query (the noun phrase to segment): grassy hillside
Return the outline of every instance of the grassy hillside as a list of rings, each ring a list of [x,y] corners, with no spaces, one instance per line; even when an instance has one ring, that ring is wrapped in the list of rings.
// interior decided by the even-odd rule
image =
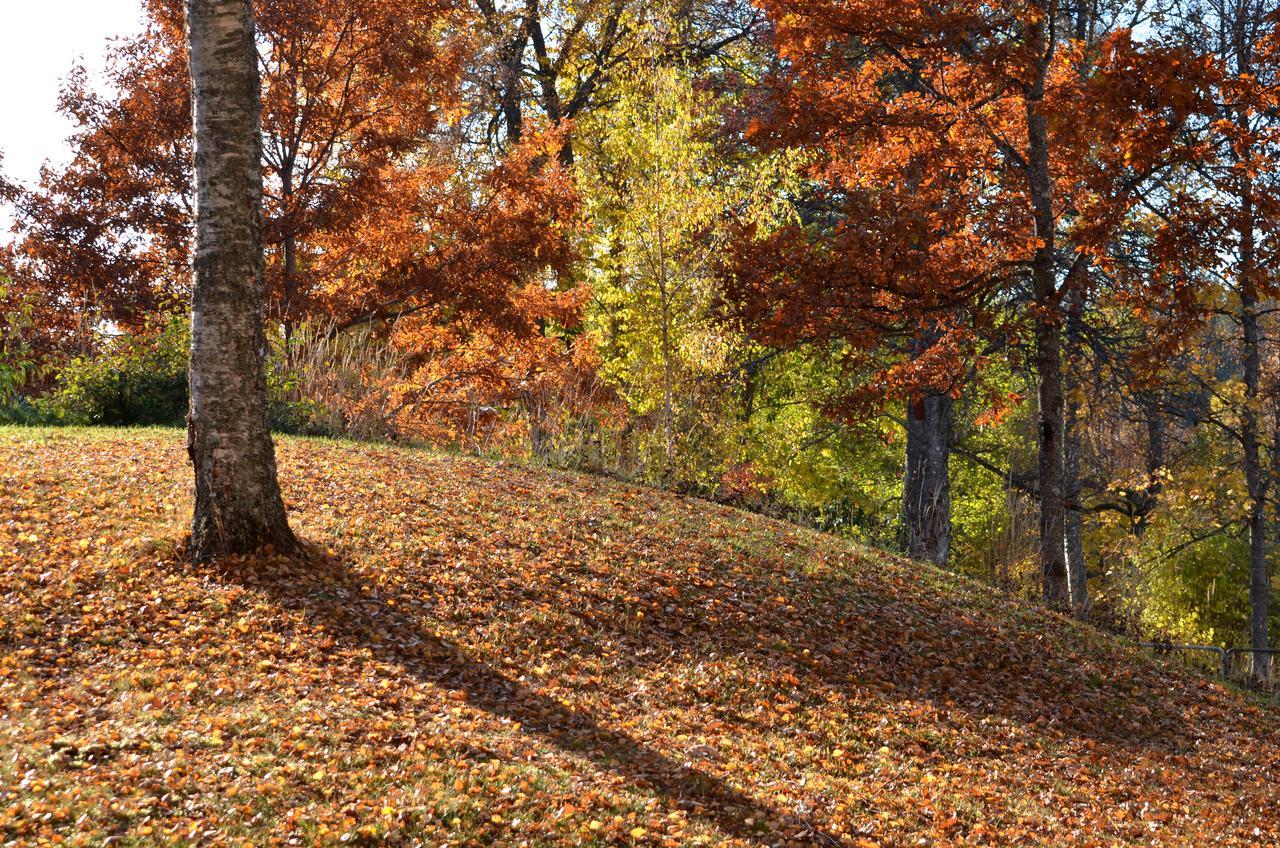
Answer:
[[[191,499],[182,435],[173,431],[37,431],[0,429],[0,845],[70,844],[665,845],[1266,845],[1279,841],[1280,719],[1214,684],[1156,663],[1119,643],[978,586],[832,538],[717,506],[592,478],[389,448],[285,439],[279,445],[282,481],[297,530],[324,555],[309,567],[267,558],[193,569],[176,552]]]

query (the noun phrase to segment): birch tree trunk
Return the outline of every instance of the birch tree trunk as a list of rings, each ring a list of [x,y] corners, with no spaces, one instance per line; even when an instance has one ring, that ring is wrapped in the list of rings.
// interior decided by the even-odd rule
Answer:
[[[190,555],[197,561],[251,552],[269,545],[282,552],[295,552],[298,544],[289,527],[277,480],[274,451],[267,422],[261,196],[262,192],[259,79],[250,0],[187,0],[187,32],[193,95],[196,219],[191,327],[190,400],[188,450],[194,467],[196,492]]]

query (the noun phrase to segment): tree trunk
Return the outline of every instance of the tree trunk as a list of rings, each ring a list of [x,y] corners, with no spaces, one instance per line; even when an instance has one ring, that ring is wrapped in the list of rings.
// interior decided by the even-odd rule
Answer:
[[[672,306],[667,273],[665,242],[665,230],[660,221],[657,233],[658,257],[658,287],[660,300],[661,324],[661,352],[663,363],[663,409],[666,463],[665,474],[669,478],[674,470],[675,454],[673,408],[673,351],[671,339]]]
[[[196,225],[191,327],[190,403],[188,449],[194,467],[196,492],[190,555],[197,561],[252,552],[268,545],[291,554],[299,546],[288,525],[277,480],[273,446],[267,424],[261,198],[262,193],[259,82],[250,0],[187,0],[187,22],[195,129]]]
[[[1033,257],[1032,272],[1036,372],[1039,415],[1039,458],[1040,524],[1039,557],[1044,602],[1052,608],[1067,609],[1070,599],[1064,535],[1066,506],[1062,441],[1064,414],[1061,356],[1060,298],[1056,283],[1055,228],[1049,160],[1049,132],[1042,101],[1046,74],[1051,57],[1043,19],[1028,25],[1027,43],[1041,49],[1034,79],[1025,92],[1028,143],[1025,167],[1038,245]]]
[[[1264,652],[1269,646],[1269,578],[1267,556],[1267,516],[1268,476],[1262,467],[1261,446],[1257,408],[1260,380],[1260,359],[1258,318],[1252,280],[1246,277],[1241,290],[1241,314],[1245,395],[1241,429],[1243,471],[1249,497],[1248,526],[1249,539],[1250,607],[1250,630],[1254,675],[1260,679],[1269,678],[1270,656]],[[1250,262],[1245,261],[1244,273],[1251,275]]]
[[[295,326],[294,317],[297,280],[296,236],[294,232],[293,211],[293,160],[291,155],[285,158],[285,164],[281,172],[281,205],[284,211],[283,257],[281,314],[284,337],[286,362],[293,363],[293,353],[291,344]]]
[[[1039,437],[1038,456],[1040,499],[1040,560],[1043,597],[1048,606],[1065,610],[1069,602],[1069,586],[1065,547],[1065,479],[1062,444],[1063,422],[1063,393],[1062,389],[1059,333],[1056,325],[1046,318],[1037,318],[1035,327]]]
[[[1163,485],[1159,475],[1165,464],[1165,427],[1163,395],[1158,391],[1153,395],[1144,395],[1142,401],[1144,409],[1147,439],[1146,450],[1146,468],[1148,480],[1145,489],[1145,508],[1134,524],[1133,533],[1140,542],[1149,526],[1151,513],[1162,491]]]
[[[909,403],[906,418],[907,424],[906,459],[903,490],[903,511],[907,534],[907,551],[912,558],[927,560],[942,567],[948,562],[951,542],[951,508],[949,478],[949,461],[952,431],[953,401],[949,394],[929,392]]]
[[[522,18],[511,37],[503,42],[497,54],[496,70],[501,78],[496,82],[500,110],[506,126],[506,144],[512,147],[521,141],[523,132],[521,78],[523,59],[529,36],[529,20],[527,16]],[[501,39],[503,32],[503,17],[493,0],[475,0],[490,36]]]
[[[1067,503],[1064,529],[1069,588],[1072,611],[1078,617],[1086,616],[1089,606],[1086,566],[1084,559],[1080,469],[1082,445],[1080,435],[1080,375],[1082,371],[1083,297],[1078,288],[1073,288],[1070,294],[1067,330],[1067,365],[1065,375],[1065,400],[1063,457],[1064,487]]]
[[[1069,505],[1065,515],[1064,534],[1070,598],[1073,614],[1082,617],[1087,613],[1089,606],[1086,566],[1083,545],[1083,513],[1081,509],[1081,487],[1079,475],[1080,445],[1078,430],[1079,425],[1077,405],[1068,398],[1065,417],[1064,464],[1064,478],[1066,495]]]

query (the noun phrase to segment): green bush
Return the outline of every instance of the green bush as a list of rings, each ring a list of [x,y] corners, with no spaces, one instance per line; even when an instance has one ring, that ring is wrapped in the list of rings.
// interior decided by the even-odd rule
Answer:
[[[102,354],[92,358],[78,357],[67,362],[58,371],[57,386],[52,393],[36,402],[36,407],[58,423],[86,425],[178,425],[185,420],[188,404],[187,363],[190,330],[184,318],[173,317],[141,333],[116,336],[108,341]]]
[[[340,422],[317,403],[309,400],[289,400],[273,393],[269,390],[268,421],[270,429],[274,432],[291,435],[314,436],[335,438],[346,435]]]
[[[0,307],[4,308],[0,315],[0,420],[4,420],[4,411],[20,401],[19,392],[32,377],[38,377],[41,370],[32,351],[28,337],[35,327],[34,311],[35,303],[32,297],[18,298],[12,293],[8,279],[0,276]]]

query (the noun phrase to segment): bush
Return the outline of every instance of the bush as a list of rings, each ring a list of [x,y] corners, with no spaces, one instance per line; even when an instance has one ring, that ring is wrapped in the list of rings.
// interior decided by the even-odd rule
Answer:
[[[367,326],[344,332],[336,332],[332,323],[302,325],[297,329],[287,352],[281,344],[272,353],[267,362],[268,411],[269,423],[273,431],[299,435],[350,438],[360,440],[393,440],[399,435],[394,422],[394,402],[390,391],[399,379],[401,362],[399,354]]]
[[[25,296],[20,298],[12,291],[8,279],[0,276],[0,338],[0,421],[5,419],[7,409],[12,406],[16,407],[21,399],[19,393],[32,377],[38,377],[41,370],[37,362],[28,337],[35,328],[34,310],[35,304],[33,297]]]
[[[88,425],[177,425],[184,422],[188,407],[187,363],[189,343],[189,328],[185,318],[173,317],[142,333],[117,336],[108,341],[102,354],[92,358],[76,357],[58,369],[57,389],[37,402],[37,407],[58,423]]]

